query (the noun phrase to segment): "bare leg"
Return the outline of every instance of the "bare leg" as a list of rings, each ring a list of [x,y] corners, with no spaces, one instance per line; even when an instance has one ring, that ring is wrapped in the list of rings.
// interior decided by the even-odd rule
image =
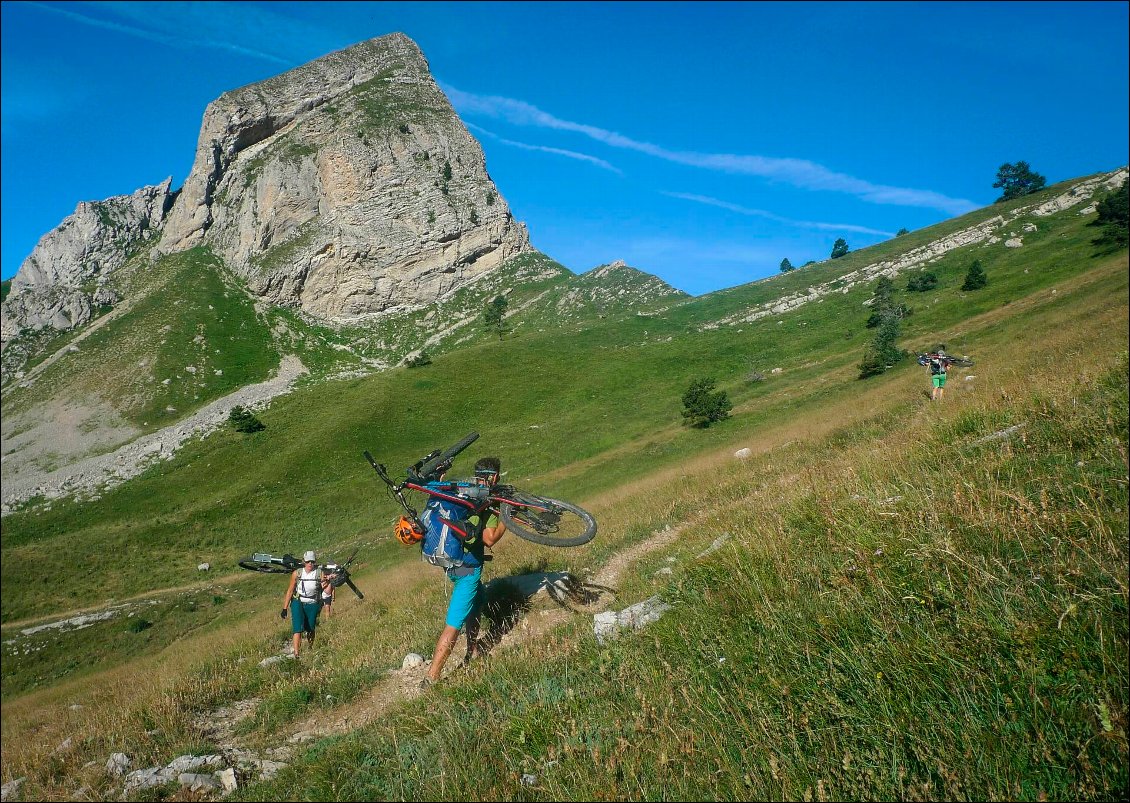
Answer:
[[[459,629],[446,625],[437,641],[431,665],[428,672],[428,676],[433,682],[439,680],[442,669],[458,638]]]
[[[295,658],[298,658],[300,649],[301,637],[301,633],[294,633],[293,636],[293,654]]]
[[[477,613],[466,620],[464,629],[466,634],[467,648],[466,661],[479,657],[480,651],[478,641],[480,626],[480,618]]]

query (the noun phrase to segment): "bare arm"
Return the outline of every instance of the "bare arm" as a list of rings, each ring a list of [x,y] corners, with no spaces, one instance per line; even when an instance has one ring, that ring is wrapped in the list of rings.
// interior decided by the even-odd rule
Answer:
[[[491,547],[500,540],[507,530],[505,523],[499,517],[496,526],[484,528],[483,533],[483,544],[488,547]]]
[[[284,608],[288,605],[290,600],[293,598],[297,582],[298,574],[297,570],[292,572],[288,589],[284,598],[283,604]]]

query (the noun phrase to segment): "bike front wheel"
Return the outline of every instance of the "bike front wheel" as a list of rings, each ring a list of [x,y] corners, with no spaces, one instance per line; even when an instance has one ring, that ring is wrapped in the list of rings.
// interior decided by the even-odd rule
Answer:
[[[287,566],[289,555],[282,558],[275,557],[264,553],[258,553],[242,558],[238,562],[240,567],[247,570],[265,573],[290,573],[296,566]]]
[[[523,539],[543,545],[562,547],[572,547],[586,544],[596,536],[597,524],[593,516],[582,508],[567,502],[516,491],[506,495],[499,508],[501,519],[507,528]]]

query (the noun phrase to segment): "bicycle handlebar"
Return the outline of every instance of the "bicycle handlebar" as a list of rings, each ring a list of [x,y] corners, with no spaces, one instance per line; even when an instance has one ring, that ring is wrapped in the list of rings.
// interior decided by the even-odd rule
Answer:
[[[440,474],[447,470],[455,457],[479,438],[479,433],[473,431],[455,444],[439,453],[433,452],[419,463],[412,467],[412,471],[421,479],[431,479],[432,474]],[[442,467],[442,470],[436,471]]]

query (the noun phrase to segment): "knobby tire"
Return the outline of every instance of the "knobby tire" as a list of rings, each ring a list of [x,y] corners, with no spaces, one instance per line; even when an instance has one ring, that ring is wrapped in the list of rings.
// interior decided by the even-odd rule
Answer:
[[[524,539],[541,545],[563,547],[573,547],[582,545],[592,540],[597,533],[597,524],[593,516],[582,508],[564,501],[517,492],[514,501],[502,502],[499,509],[501,518],[507,529]],[[580,533],[573,535],[560,535],[562,522],[566,524],[565,531],[570,532],[577,527],[583,527]],[[548,515],[538,508],[549,508]]]

